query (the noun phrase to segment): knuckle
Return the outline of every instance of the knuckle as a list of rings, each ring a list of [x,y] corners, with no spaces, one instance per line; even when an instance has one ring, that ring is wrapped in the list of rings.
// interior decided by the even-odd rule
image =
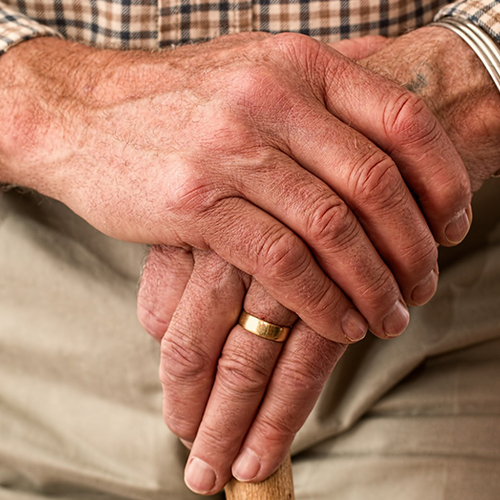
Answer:
[[[288,389],[293,396],[295,400],[305,398],[309,399],[315,394],[319,394],[326,378],[324,362],[322,362],[315,357],[310,355],[311,353],[302,351],[302,353],[295,353],[294,358],[283,359],[280,368],[280,373],[287,374],[283,379],[285,384],[284,393]]]
[[[305,305],[305,309],[312,318],[313,316],[316,321],[323,322],[330,325],[322,334],[330,337],[331,333],[331,319],[338,317],[340,312],[344,310],[345,306],[345,299],[342,293],[336,293],[331,289],[335,286],[332,282],[327,282],[322,286],[314,287],[313,291]]]
[[[282,33],[275,36],[273,41],[277,46],[281,61],[291,62],[293,74],[300,75],[305,79],[310,90],[314,92],[318,98],[322,99],[325,86],[325,81],[331,73],[336,76],[340,68],[342,59],[333,57],[331,51],[325,50],[325,46],[313,38],[297,33]]]
[[[214,203],[215,185],[195,162],[190,162],[182,160],[177,160],[173,169],[177,174],[170,177],[165,192],[165,202],[166,208],[175,214],[183,215],[202,212]]]
[[[222,162],[215,148],[210,149],[208,145],[204,153],[198,152],[196,161],[173,161],[173,170],[175,175],[169,176],[162,192],[162,207],[165,211],[181,218],[187,217],[191,218],[196,217],[200,220],[205,216],[213,213],[223,200],[240,195],[232,185],[232,179],[223,175],[212,175],[211,166]],[[228,144],[228,140],[222,140],[221,143]],[[229,150],[223,154],[232,154]],[[162,225],[165,219],[160,219]],[[161,216],[164,213],[160,211]]]
[[[143,296],[143,300],[138,300],[137,309],[137,316],[140,323],[147,333],[152,336],[155,340],[160,341],[168,328],[169,322],[162,319],[152,312],[147,301]]]
[[[163,420],[170,431],[180,438],[190,441],[194,440],[197,426],[190,422],[183,413],[176,411],[168,398],[164,398],[163,403]]]
[[[188,383],[192,385],[206,378],[212,367],[212,362],[211,358],[204,348],[201,343],[187,341],[185,335],[172,335],[166,334],[163,339],[161,346],[161,363],[160,380],[165,386],[174,383]]]
[[[289,83],[283,76],[282,71],[279,71],[277,66],[270,63],[269,54],[260,53],[255,59],[233,70],[224,97],[227,104],[226,111],[222,110],[217,112],[224,113],[227,118],[223,121],[231,126],[226,129],[234,134],[235,126],[240,125],[247,127],[251,119],[251,130],[260,129],[260,124],[255,121],[258,117],[261,121],[263,114],[268,119],[273,115],[275,110],[281,108],[286,109],[286,102],[291,102],[289,96]]]
[[[339,199],[328,198],[319,202],[313,211],[308,221],[308,231],[311,241],[316,242],[321,245],[322,242],[335,242],[337,248],[340,250],[348,246],[358,232],[358,227],[355,218],[346,204]]]
[[[234,152],[242,150],[249,153],[245,155],[251,160],[267,145],[272,147],[287,148],[291,127],[297,127],[297,121],[305,120],[311,112],[310,105],[297,88],[297,82],[283,76],[286,69],[282,68],[281,72],[277,71],[276,67],[269,68],[265,62],[260,66],[250,67],[241,76],[236,78],[237,82],[242,81],[238,86],[232,97],[233,101],[231,109],[237,109],[238,118],[231,117],[230,126],[226,127],[226,142]]]
[[[174,310],[191,275],[193,265],[192,254],[184,249],[171,247],[163,245],[153,245],[142,269],[137,297],[137,316],[141,324],[149,334],[159,341],[168,329]]]
[[[280,445],[284,442],[294,437],[296,433],[299,430],[297,424],[294,424],[296,417],[286,406],[283,406],[278,418],[275,414],[261,414],[258,426],[258,432],[270,446],[272,444]]]
[[[232,282],[235,278],[239,280],[240,276],[233,266],[225,261],[214,252],[210,251],[209,252],[194,250],[196,280],[199,280],[203,290],[207,291],[211,290],[215,293],[222,288]]]
[[[242,103],[251,102],[253,97],[260,96],[263,90],[273,79],[274,73],[270,65],[267,65],[260,54],[253,58],[245,63],[231,70],[231,79],[229,83],[230,87],[230,94],[229,99],[234,99],[235,103]]]
[[[269,68],[265,66],[253,65],[243,69],[236,74],[233,83],[235,90],[236,102],[242,110],[246,110],[252,114],[260,114],[263,110],[263,103],[270,101],[269,96],[270,91],[274,97],[277,93],[276,85],[277,81],[276,74]]]
[[[367,305],[385,310],[387,304],[391,305],[400,297],[399,289],[392,274],[386,266],[383,264],[368,270],[365,274],[365,280],[357,291],[359,295]]]
[[[266,277],[280,281],[292,279],[301,274],[307,264],[307,253],[300,241],[292,232],[283,227],[279,227],[272,229],[262,236],[262,241],[257,246],[257,250],[259,269],[260,274],[264,274]]]
[[[208,422],[204,420],[202,425],[198,431],[196,437],[197,442],[205,449],[210,451],[211,456],[216,457],[226,457],[234,446],[234,436],[237,432],[233,423],[235,419],[231,411],[229,415],[225,408],[218,408],[220,410],[217,421],[212,421]]]
[[[437,214],[455,207],[459,208],[463,207],[464,202],[470,202],[471,196],[471,185],[470,178],[465,169],[455,168],[451,177],[449,174],[447,167],[442,167],[442,169],[436,171],[433,177],[429,180],[430,184],[433,181],[439,181],[441,203],[445,208],[440,207],[436,209]]]
[[[412,263],[412,268],[418,271],[427,272],[434,267],[438,258],[438,250],[434,240],[427,228],[423,229],[422,234],[418,235],[415,241],[405,249],[403,256],[406,261]]]
[[[403,185],[396,167],[391,158],[378,150],[377,152],[371,152],[359,160],[358,166],[353,171],[354,178],[353,197],[360,206],[367,201],[373,202],[375,199],[379,206],[387,207],[389,205],[390,209],[403,200],[404,192],[401,188]]]
[[[313,55],[318,53],[321,48],[321,44],[316,40],[308,36],[298,33],[287,32],[278,34],[273,37],[273,42],[277,45],[281,52],[285,54],[286,56],[301,60],[308,59]]]
[[[421,157],[422,153],[429,150],[438,151],[442,160],[448,167],[435,168],[432,177],[428,181],[428,185],[432,185],[433,178],[439,179],[439,184],[441,188],[441,198],[447,198],[445,203],[449,206],[455,202],[461,206],[464,200],[470,199],[471,193],[470,179],[460,157],[449,139],[440,123],[431,111],[423,98],[408,91],[403,91],[385,107],[383,121],[386,135],[391,138],[393,150],[410,147],[417,159]],[[450,175],[448,169],[450,164],[454,166],[453,175]]]
[[[212,110],[205,120],[212,125],[200,134],[200,141],[201,147],[199,151],[200,158],[208,159],[215,164],[224,163],[224,159],[232,164],[233,158],[244,158],[249,162],[259,150],[261,143],[259,129],[249,117],[254,114],[258,114],[266,106],[261,103],[270,90],[266,87],[271,87],[270,78],[266,78],[263,70],[249,71],[248,80],[244,85],[244,89],[239,87],[228,97],[226,106],[216,110]],[[260,71],[264,74],[258,77],[255,73]],[[237,83],[242,79],[236,76]]]
[[[266,360],[255,357],[241,351],[229,354],[223,354],[219,361],[217,369],[217,379],[220,380],[225,391],[232,395],[240,395],[243,397],[248,397],[261,394],[265,389],[269,380],[269,371],[265,366]]]
[[[403,145],[409,145],[417,147],[424,147],[438,142],[442,136],[443,132],[437,120],[431,112],[423,99],[419,96],[409,91],[403,91],[392,103],[384,114],[384,124],[387,135]]]

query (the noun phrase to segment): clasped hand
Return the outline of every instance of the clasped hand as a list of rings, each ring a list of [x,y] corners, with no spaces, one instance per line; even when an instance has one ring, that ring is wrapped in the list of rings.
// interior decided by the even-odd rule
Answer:
[[[437,287],[436,240],[445,245],[456,244],[465,236],[469,226],[469,180],[461,160],[442,128],[421,99],[393,83],[367,71],[328,49],[301,37],[286,36],[277,44],[291,60],[296,71],[287,79],[269,72],[270,68],[248,66],[248,81],[238,83],[241,101],[252,117],[257,110],[267,117],[253,118],[263,142],[240,141],[241,122],[234,121],[233,139],[213,131],[221,140],[220,165],[240,152],[243,159],[232,165],[240,186],[235,207],[251,201],[236,220],[230,218],[218,234],[230,232],[258,260],[249,270],[237,262],[242,248],[225,254],[220,245],[213,252],[154,245],[145,269],[139,299],[139,316],[146,329],[162,344],[160,375],[164,391],[164,415],[167,425],[192,449],[186,472],[186,483],[196,492],[209,494],[220,490],[232,475],[242,480],[262,481],[279,466],[297,431],[307,418],[329,374],[349,343],[362,339],[368,326],[381,339],[399,335],[409,322],[406,304],[422,305],[431,298]],[[236,324],[242,308],[254,315],[280,325],[295,325],[285,346],[257,338]],[[355,58],[364,58],[389,43],[380,37],[337,43],[335,49]],[[297,74],[307,76],[298,87],[290,87]],[[233,39],[246,51],[245,37]],[[217,161],[208,147],[207,163]],[[268,147],[270,137],[275,146],[270,157]],[[225,184],[217,174],[215,184]],[[232,85],[223,89],[231,94]]]
[[[164,415],[167,425],[192,448],[185,479],[192,489],[207,494],[220,490],[233,474],[244,480],[263,480],[278,466],[346,345],[362,339],[368,328],[381,339],[398,336],[409,323],[407,304],[423,304],[434,294],[437,283],[437,243],[450,246],[462,240],[469,227],[471,194],[468,174],[456,149],[422,98],[340,53],[361,58],[388,43],[380,38],[338,44],[335,49],[304,36],[248,33],[159,53],[99,50],[61,40],[42,38],[20,44],[1,57],[3,103],[0,119],[5,131],[0,137],[2,182],[24,185],[60,200],[101,231],[115,238],[154,245],[144,275],[138,302],[141,322],[162,345],[161,375],[164,391]],[[243,307],[251,314],[280,325],[295,325],[285,345],[271,343],[234,326]]]

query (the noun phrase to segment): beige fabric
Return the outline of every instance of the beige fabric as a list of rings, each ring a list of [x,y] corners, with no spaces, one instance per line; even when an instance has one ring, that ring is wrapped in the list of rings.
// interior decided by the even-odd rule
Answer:
[[[113,241],[94,231],[60,204],[36,195],[21,196],[9,192],[0,201],[0,500],[21,500],[55,496],[60,500],[124,498],[138,499],[195,498],[186,492],[181,480],[185,453],[174,437],[166,430],[161,417],[161,389],[158,382],[158,349],[156,343],[143,332],[135,316],[135,291],[144,248]]]
[[[0,198],[0,500],[39,500],[53,497],[62,500],[185,500],[197,498],[182,485],[182,471],[186,453],[164,426],[161,415],[161,391],[157,376],[158,347],[141,329],[135,317],[136,285],[145,248],[114,241],[93,230],[59,203],[35,195],[10,192]],[[460,248],[443,250],[440,292],[427,307],[412,310],[411,327],[401,338],[387,342],[371,338],[350,349],[329,382],[315,410],[294,443],[297,499],[373,500],[400,499],[497,500],[500,489],[500,216],[498,205],[500,182],[493,182],[476,197],[474,232]]]
[[[475,223],[466,241],[458,248],[440,250],[441,277],[437,296],[425,307],[412,309],[411,325],[402,337],[388,342],[372,338],[351,348],[336,369],[311,417],[295,442],[295,451],[306,450],[294,460],[297,495],[299,499],[380,500],[394,499],[415,500],[498,500],[500,496],[500,211],[498,207],[500,181],[493,181],[477,194],[474,203]],[[339,436],[315,447],[310,444],[331,436]]]
[[[378,402],[354,427],[335,439],[331,439],[298,456],[294,462],[297,496],[301,499],[330,500],[393,499],[416,500],[498,500],[500,492],[500,338],[429,359],[423,366]]]

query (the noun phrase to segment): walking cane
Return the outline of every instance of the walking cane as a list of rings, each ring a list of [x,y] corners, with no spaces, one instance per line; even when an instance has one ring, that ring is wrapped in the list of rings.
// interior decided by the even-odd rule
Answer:
[[[295,500],[294,492],[292,471],[290,455],[288,455],[285,461],[271,477],[260,483],[243,483],[233,479],[225,488],[226,500]]]

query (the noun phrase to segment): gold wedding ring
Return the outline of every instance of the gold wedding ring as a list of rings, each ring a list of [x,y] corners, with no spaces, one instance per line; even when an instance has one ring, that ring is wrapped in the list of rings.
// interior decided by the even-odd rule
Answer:
[[[239,325],[246,330],[262,338],[276,342],[284,342],[287,338],[291,330],[289,327],[285,327],[273,324],[258,318],[249,314],[243,310],[239,319]]]

